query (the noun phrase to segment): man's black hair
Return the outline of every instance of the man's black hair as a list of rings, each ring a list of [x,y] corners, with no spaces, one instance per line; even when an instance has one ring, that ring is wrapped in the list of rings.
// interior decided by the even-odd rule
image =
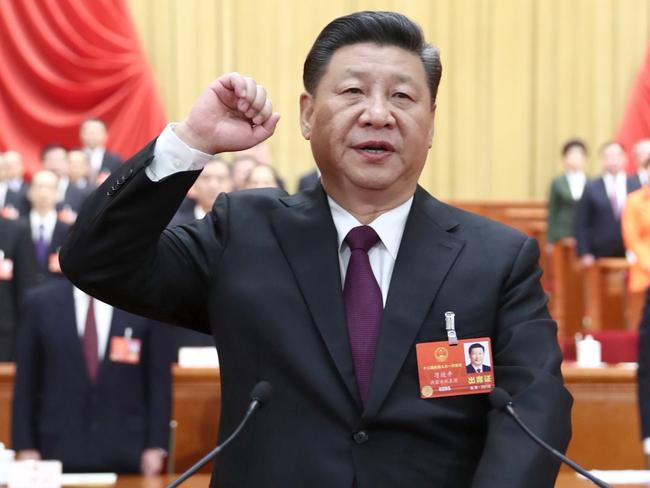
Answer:
[[[435,101],[442,71],[438,48],[426,43],[421,27],[406,16],[395,12],[373,11],[363,11],[340,17],[332,21],[323,29],[314,43],[305,61],[303,71],[303,81],[305,89],[311,94],[315,94],[317,86],[327,67],[335,51],[344,46],[361,43],[372,43],[382,46],[395,46],[414,53],[421,59],[426,73],[432,104]]]

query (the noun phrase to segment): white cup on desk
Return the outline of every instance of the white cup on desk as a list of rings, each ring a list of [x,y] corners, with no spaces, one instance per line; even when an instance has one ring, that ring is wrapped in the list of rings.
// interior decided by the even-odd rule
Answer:
[[[5,449],[4,444],[0,443],[0,485],[7,484],[9,471],[11,465],[14,461],[15,457],[15,451],[10,449]]]

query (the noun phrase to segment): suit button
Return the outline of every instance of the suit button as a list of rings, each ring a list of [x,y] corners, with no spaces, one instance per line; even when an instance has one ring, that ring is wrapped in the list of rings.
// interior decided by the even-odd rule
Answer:
[[[366,431],[360,430],[362,431],[354,432],[353,437],[354,441],[358,444],[362,444],[368,441],[369,437]]]

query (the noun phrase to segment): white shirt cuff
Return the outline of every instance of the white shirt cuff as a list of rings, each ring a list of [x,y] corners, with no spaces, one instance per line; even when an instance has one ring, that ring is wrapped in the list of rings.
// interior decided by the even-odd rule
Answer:
[[[203,168],[208,161],[214,158],[214,156],[197,150],[190,147],[177,136],[173,129],[176,123],[169,123],[157,139],[154,151],[154,158],[150,165],[145,169],[146,175],[153,181],[157,182],[168,176],[184,171],[198,170]]]
[[[650,455],[650,437],[643,439],[643,446],[644,454]]]

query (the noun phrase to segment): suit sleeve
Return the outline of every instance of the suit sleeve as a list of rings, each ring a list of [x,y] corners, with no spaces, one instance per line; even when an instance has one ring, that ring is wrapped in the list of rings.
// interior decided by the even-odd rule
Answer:
[[[36,278],[36,262],[34,250],[28,225],[20,225],[18,236],[16,243],[14,255],[14,281],[16,302],[16,310],[20,310],[20,307],[25,297],[26,290],[35,284]]]
[[[167,450],[169,441],[169,424],[171,417],[171,392],[172,386],[170,357],[172,348],[171,337],[171,327],[161,323],[150,322],[149,333],[149,350],[147,366],[147,397],[148,401],[147,430],[147,448],[159,448]]]
[[[35,430],[38,423],[37,415],[38,403],[38,394],[42,391],[41,360],[42,355],[40,349],[37,327],[38,317],[38,301],[29,294],[24,303],[24,308],[17,335],[16,352],[16,368],[12,407],[12,446],[14,450],[40,449]]]
[[[145,173],[145,168],[153,159],[154,141],[112,174],[88,199],[60,252],[60,260],[63,272],[77,286],[88,293],[119,308],[160,321],[182,325],[210,334],[207,316],[207,296],[210,271],[220,258],[226,237],[221,229],[227,214],[227,198],[224,194],[216,201],[214,210],[203,219],[183,226],[165,229],[180,205],[200,171],[181,172],[156,182],[151,181]]]
[[[559,451],[565,451],[571,435],[570,418],[572,398],[563,385],[560,367],[562,356],[557,341],[557,328],[547,311],[547,298],[540,284],[541,271],[537,265],[539,251],[534,240],[529,238],[524,241],[514,261],[511,272],[502,289],[496,332],[493,338],[494,372],[497,384],[511,393],[515,407],[523,421],[544,440]],[[546,488],[553,487],[560,463],[529,439],[509,417],[497,410],[488,414],[488,432],[482,457],[471,488],[511,487]]]

